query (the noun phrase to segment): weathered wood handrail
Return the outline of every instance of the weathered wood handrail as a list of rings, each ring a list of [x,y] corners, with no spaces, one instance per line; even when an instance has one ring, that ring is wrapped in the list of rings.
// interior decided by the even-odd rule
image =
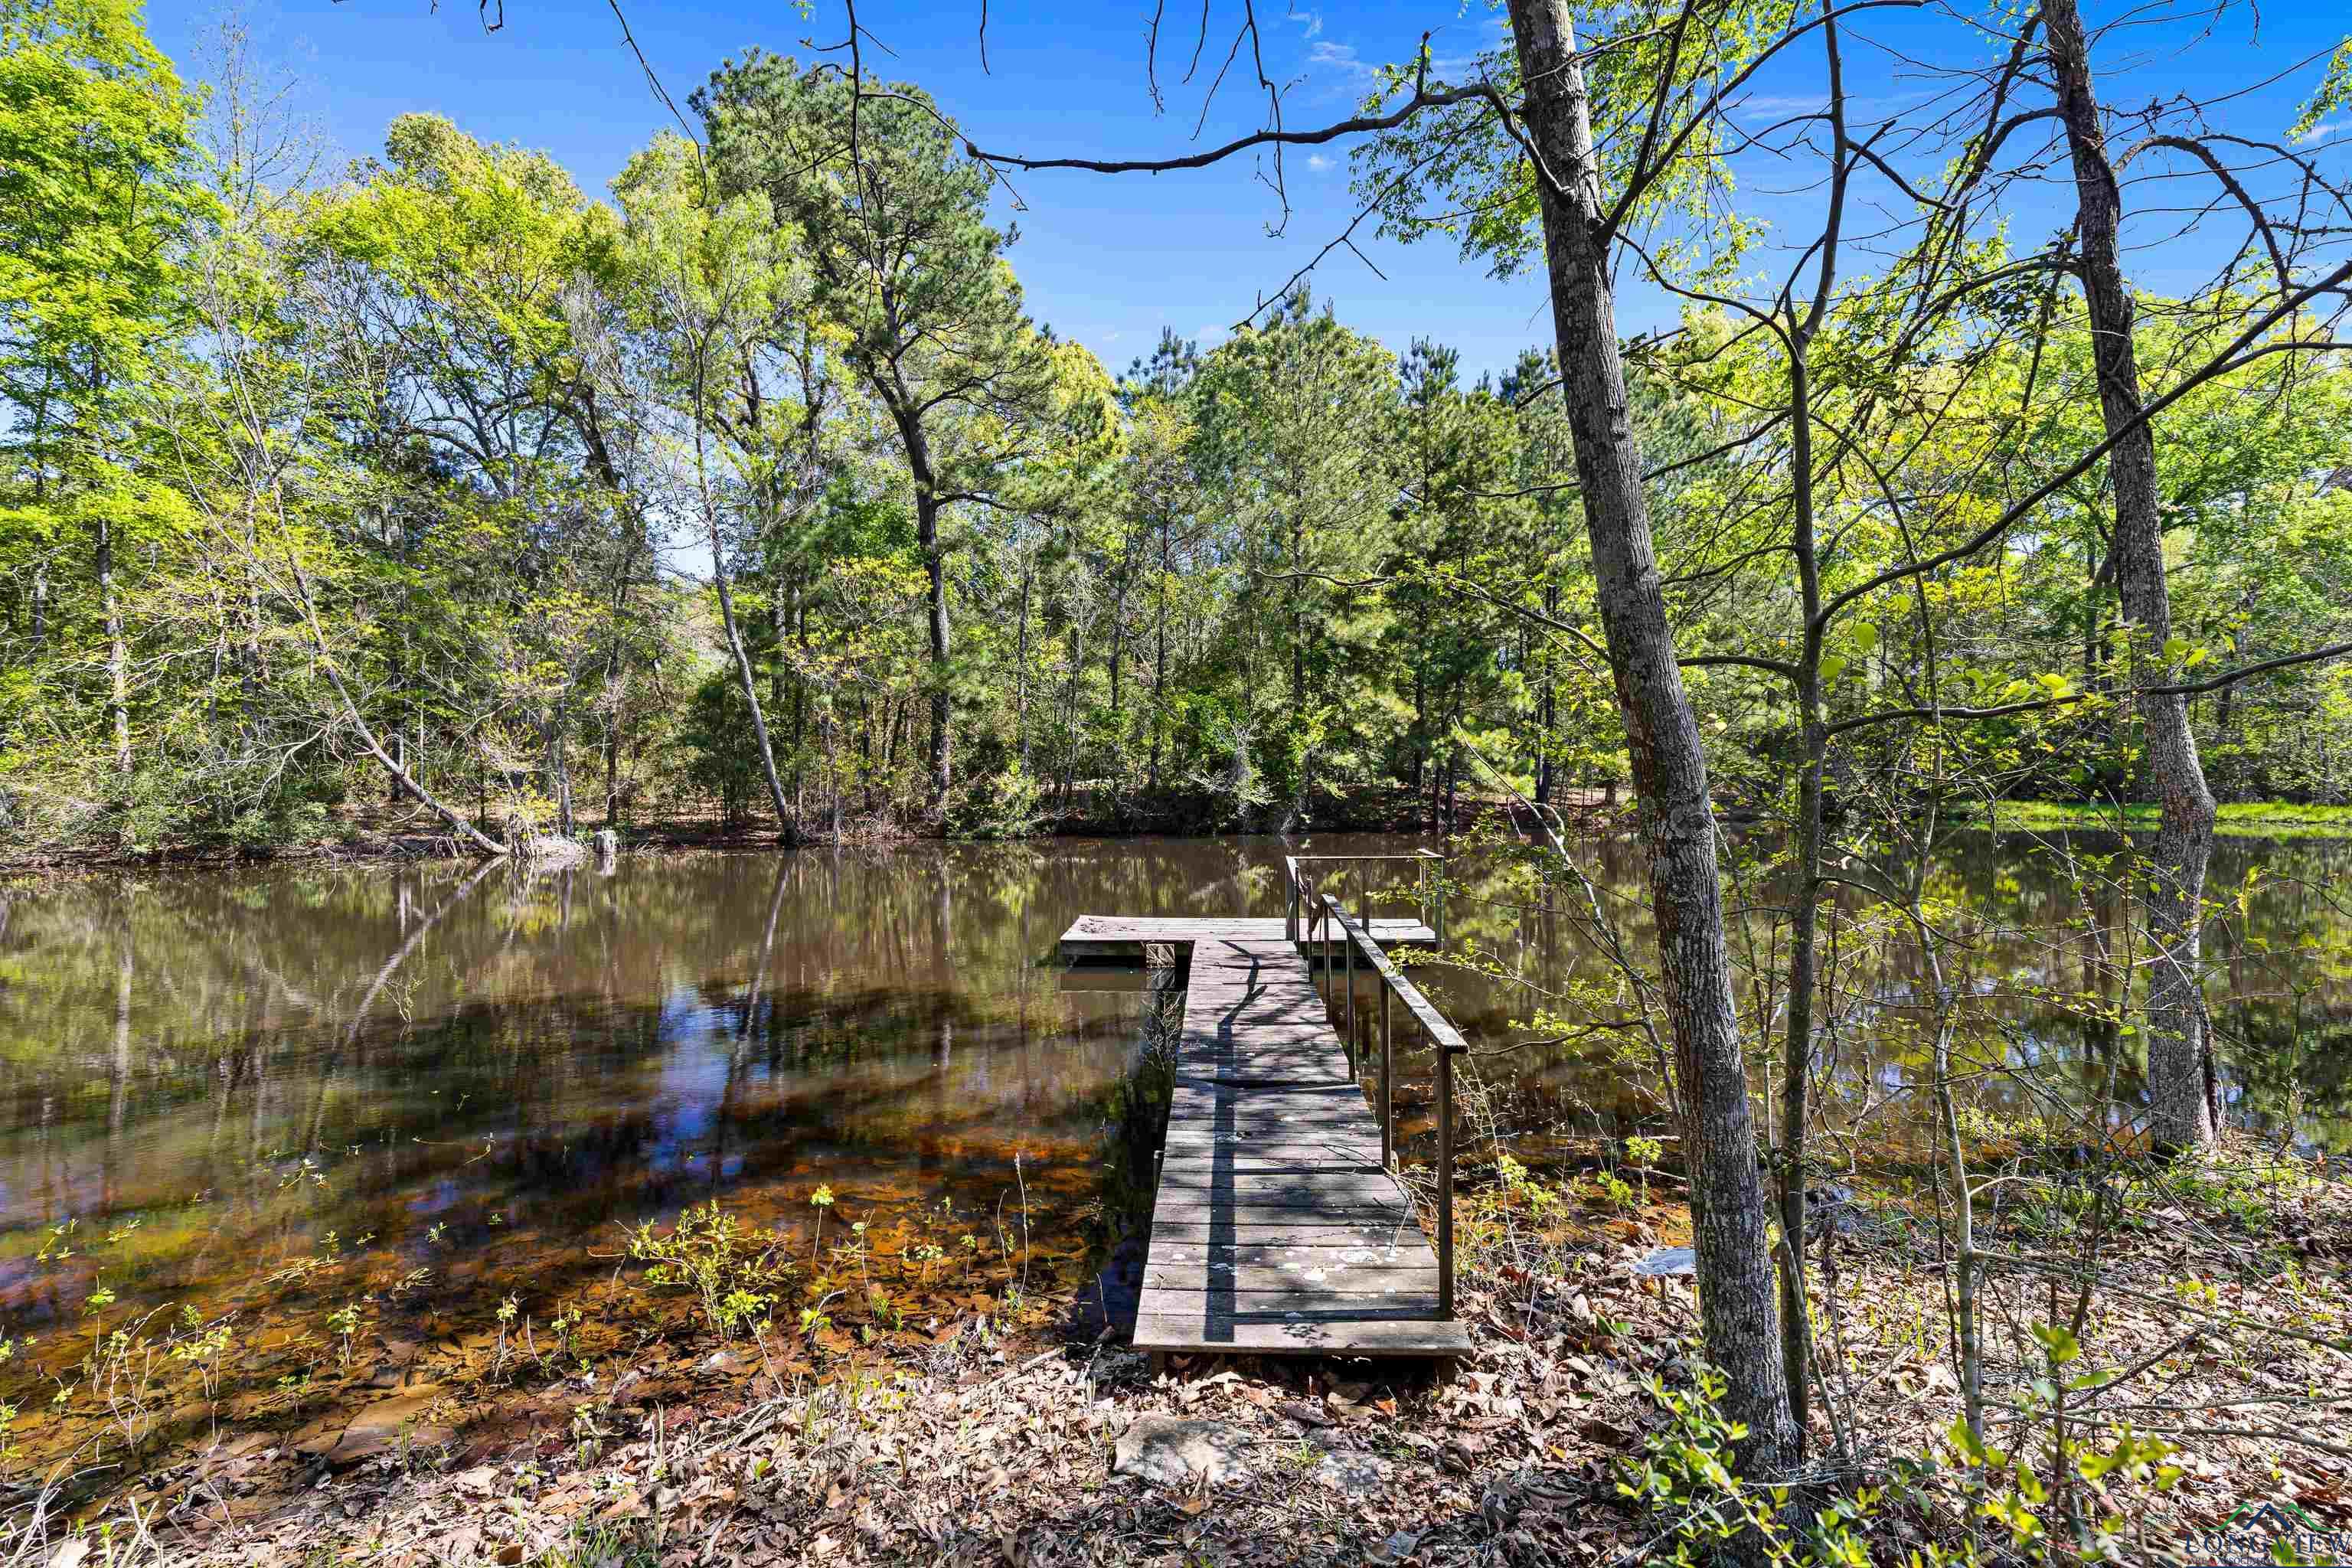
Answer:
[[[1304,921],[1312,920],[1312,900],[1306,889],[1312,876],[1300,868],[1309,865],[1359,865],[1381,862],[1413,862],[1416,866],[1415,900],[1422,922],[1430,927],[1441,945],[1445,935],[1445,901],[1442,884],[1433,890],[1431,870],[1444,864],[1445,856],[1425,848],[1401,854],[1288,856],[1285,858],[1286,881],[1286,931],[1292,942],[1301,942]],[[1357,879],[1357,907],[1360,919],[1367,910],[1360,870]]]
[[[1343,945],[1347,1002],[1343,1036],[1352,1070],[1361,1072],[1355,1060],[1354,963],[1359,953],[1381,983],[1380,1121],[1383,1166],[1393,1170],[1398,1161],[1394,1138],[1392,1001],[1400,1002],[1429,1037],[1435,1050],[1436,1157],[1439,1288],[1439,1317],[1449,1320],[1454,1316],[1454,1057],[1469,1049],[1466,1041],[1385,953],[1360,921],[1350,916],[1336,895],[1316,892],[1310,879],[1307,885],[1321,975],[1329,973],[1330,927],[1336,921]],[[1327,1003],[1335,1013],[1340,1006],[1335,994]]]

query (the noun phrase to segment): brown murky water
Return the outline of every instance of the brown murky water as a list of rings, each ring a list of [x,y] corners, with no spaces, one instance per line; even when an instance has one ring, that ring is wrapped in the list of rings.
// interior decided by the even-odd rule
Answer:
[[[375,1322],[414,1319],[418,1336],[456,1332],[508,1297],[550,1303],[617,1268],[625,1227],[714,1195],[754,1223],[804,1235],[825,1186],[829,1220],[941,1247],[926,1279],[1027,1251],[1033,1289],[1081,1292],[1120,1228],[1134,1182],[1117,1164],[1118,1086],[1136,1058],[1154,994],[1132,977],[1062,971],[1054,939],[1079,913],[1281,913],[1284,853],[1398,852],[1412,839],[1330,837],[940,846],[767,856],[650,856],[541,875],[467,864],[268,868],[83,880],[0,894],[0,1332],[69,1345],[90,1326],[94,1289],[131,1310],[267,1313],[331,1258],[344,1281],[301,1305],[311,1315],[364,1289]],[[2261,882],[2218,926],[2213,1001],[2239,1119],[2338,1150],[2352,1143],[2352,921],[2336,900],[2352,845],[2225,841],[2216,887]],[[2059,1086],[2095,1080],[2116,1051],[2127,1088],[2130,1048],[2082,997],[2117,995],[2122,900],[2080,891],[2063,864],[1980,836],[1938,868],[1938,887],[1973,915],[1951,979],[1991,1002],[1979,1047]],[[1533,1153],[1565,1132],[1626,1131],[1657,1116],[1648,1069],[1606,1035],[1481,1059],[1496,1128]],[[1845,973],[1834,1098],[1900,1137],[1902,1089],[1918,1070],[1892,1020],[1926,995],[1916,963],[1896,950]],[[1448,942],[1550,985],[1601,974],[1559,915],[1535,909],[1500,860],[1457,855]],[[1528,998],[1475,975],[1423,968],[1423,983],[1481,1050],[1522,1038]],[[1591,846],[1605,887],[1633,894],[1642,880],[1629,845]],[[2022,1097],[1995,1081],[1981,1090],[1992,1113]]]

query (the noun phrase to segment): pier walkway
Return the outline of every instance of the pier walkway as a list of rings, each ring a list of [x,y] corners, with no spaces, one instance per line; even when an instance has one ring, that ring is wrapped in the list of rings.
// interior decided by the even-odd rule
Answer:
[[[1190,969],[1173,1089],[1134,1345],[1153,1352],[1284,1352],[1370,1356],[1457,1356],[1469,1349],[1444,1270],[1390,1165],[1393,1124],[1373,1109],[1332,1017],[1354,1028],[1356,968],[1412,992],[1408,1011],[1435,1016],[1381,952],[1383,944],[1433,942],[1430,927],[1410,921],[1354,921],[1333,900],[1304,920],[1080,919],[1061,940],[1065,959],[1129,956],[1154,947],[1189,950]],[[1390,1088],[1389,996],[1381,996],[1380,1087]],[[1449,1109],[1451,1037],[1439,1040],[1442,1107]],[[1308,954],[1323,959],[1333,1005],[1328,1008]],[[1450,1123],[1440,1150],[1450,1219]]]

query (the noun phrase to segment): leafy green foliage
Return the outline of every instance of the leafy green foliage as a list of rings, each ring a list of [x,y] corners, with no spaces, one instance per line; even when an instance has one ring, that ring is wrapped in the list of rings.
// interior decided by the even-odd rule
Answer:
[[[656,135],[598,203],[547,156],[409,115],[339,182],[272,189],[254,170],[297,167],[247,141],[207,170],[195,148],[220,134],[123,5],[22,0],[0,18],[0,818],[29,843],[250,850],[356,831],[355,816],[533,833],[645,813],[758,817],[772,762],[791,837],[817,837],[879,818],[996,837],[1074,821],[1188,827],[1309,826],[1356,811],[1436,822],[1465,795],[1615,794],[1628,765],[1586,549],[1570,421],[1548,350],[1480,378],[1442,343],[1372,342],[1299,289],[1208,352],[1170,334],[1118,380],[1030,314],[992,176],[918,87],[898,83],[856,105],[841,70],[757,53],[721,68],[697,98],[708,142]],[[1808,349],[1823,592],[1859,593],[1822,626],[1816,668],[1832,745],[1829,810],[1909,811],[1932,795],[2122,803],[2147,792],[2125,672],[2144,658],[2200,676],[2340,639],[2352,568],[2352,377],[2336,359],[2267,353],[2170,407],[2156,430],[2172,571],[2172,640],[2143,648],[2120,629],[2099,466],[2061,486],[2004,538],[1910,580],[1885,574],[1970,537],[2098,437],[2089,334],[1993,237],[1928,227],[1876,278],[1843,273]],[[1783,5],[1724,0],[1675,46],[1644,6],[1585,15],[1604,178],[1665,275],[1719,291],[1628,352],[1628,404],[1690,690],[1722,799],[1770,819],[1790,809],[1801,735],[1780,674],[1807,641],[1786,565],[1793,518],[1785,347],[1727,302],[1747,231],[1730,203],[1718,91],[1812,21]],[[1357,171],[1396,235],[1444,235],[1507,272],[1533,259],[1532,176],[1509,130],[1469,100],[1365,144]],[[2191,702],[2208,773],[2223,795],[2340,805],[2352,710],[2345,664],[2285,667]],[[2195,301],[2146,300],[2139,332],[2152,392],[2233,337],[2259,305],[2243,272]],[[1930,255],[1994,279],[1930,322],[1905,306]],[[1934,703],[2008,710],[1961,723],[1876,721]],[[2342,55],[2312,100],[2311,124],[2339,105]],[[1507,39],[1472,68],[1511,90]],[[1383,77],[1374,97],[1392,103],[1419,65]]]
[[[780,1256],[782,1239],[772,1233],[754,1232],[713,1201],[687,1208],[667,1232],[647,1220],[629,1234],[628,1255],[646,1265],[648,1284],[691,1290],[699,1301],[710,1328],[728,1338],[763,1321],[779,1298],[780,1286],[794,1267]]]

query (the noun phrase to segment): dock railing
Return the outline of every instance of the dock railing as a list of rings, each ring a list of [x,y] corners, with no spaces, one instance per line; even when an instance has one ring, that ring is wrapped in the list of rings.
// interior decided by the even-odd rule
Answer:
[[[1468,1049],[1465,1039],[1374,941],[1363,914],[1360,889],[1357,914],[1351,916],[1338,896],[1321,889],[1315,873],[1303,866],[1316,860],[1423,858],[1423,888],[1429,880],[1428,864],[1443,858],[1424,852],[1419,857],[1293,858],[1289,862],[1293,907],[1292,941],[1311,946],[1316,960],[1315,973],[1335,1023],[1344,1019],[1341,1031],[1351,1071],[1358,1074],[1355,969],[1360,960],[1380,981],[1378,1105],[1383,1169],[1398,1168],[1393,1096],[1393,1012],[1400,1003],[1430,1039],[1435,1051],[1436,1205],[1440,1319],[1451,1321],[1454,1314],[1454,1058]],[[1339,946],[1336,975],[1332,945]]]
[[[1365,888],[1366,866],[1409,864],[1414,868],[1414,904],[1421,922],[1429,927],[1441,944],[1445,939],[1445,893],[1441,872],[1447,858],[1433,850],[1422,849],[1402,854],[1299,856],[1286,857],[1286,915],[1287,938],[1295,944],[1303,940],[1304,923],[1314,916],[1306,890],[1308,879],[1321,879],[1324,873],[1305,869],[1311,867],[1354,868],[1355,908],[1360,919],[1369,920],[1367,898],[1371,893],[1391,894],[1399,889]],[[1335,874],[1330,880],[1335,889],[1345,886],[1345,876]]]

